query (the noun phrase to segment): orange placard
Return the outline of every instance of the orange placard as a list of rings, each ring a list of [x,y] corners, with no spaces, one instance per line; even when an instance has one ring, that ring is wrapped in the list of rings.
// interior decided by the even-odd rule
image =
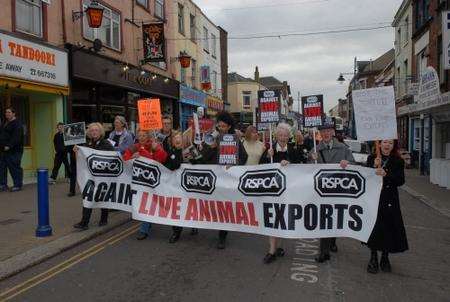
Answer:
[[[142,99],[137,101],[138,109],[139,122],[139,126],[141,130],[157,130],[162,129],[162,120],[160,103],[160,99]]]

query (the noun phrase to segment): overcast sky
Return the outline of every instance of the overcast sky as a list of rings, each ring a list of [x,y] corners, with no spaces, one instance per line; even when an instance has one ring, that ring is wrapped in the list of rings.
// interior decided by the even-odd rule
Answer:
[[[259,66],[261,76],[273,75],[281,81],[286,80],[290,83],[293,97],[297,99],[298,91],[303,95],[324,94],[325,104],[327,110],[337,104],[337,100],[345,96],[348,82],[342,85],[336,81],[340,72],[352,72],[354,57],[363,60],[375,59],[393,47],[394,32],[392,28],[369,31],[352,32],[333,34],[246,40],[229,40],[229,72],[236,72],[247,77],[253,77],[255,66]],[[324,31],[390,25],[396,12],[402,1],[398,0],[226,0],[194,0],[197,4],[211,20],[228,31],[230,37],[238,37],[255,35]],[[293,109],[298,110],[296,101]],[[352,77],[344,76],[347,80]]]

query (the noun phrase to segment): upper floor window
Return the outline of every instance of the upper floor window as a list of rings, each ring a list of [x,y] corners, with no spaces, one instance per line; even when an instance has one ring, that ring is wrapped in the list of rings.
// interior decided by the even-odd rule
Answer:
[[[146,8],[150,7],[148,5],[148,1],[150,0],[136,0],[136,2]]]
[[[191,41],[196,42],[196,23],[195,16],[191,14],[190,17],[190,33]]]
[[[205,27],[203,27],[203,47],[205,51],[209,52],[209,40],[208,29]]]
[[[159,18],[164,19],[164,0],[155,0],[155,16]]]
[[[404,30],[403,41],[403,45],[406,45],[408,43],[409,39],[409,17],[406,17],[404,23],[403,22]]]
[[[214,34],[211,34],[211,52],[213,57],[215,58],[216,56],[216,48],[217,44],[216,37]]]
[[[85,14],[83,17],[83,34],[85,39],[91,40],[100,39],[105,46],[112,48],[116,50],[121,50],[121,17],[120,13],[100,4],[104,9],[102,24],[100,28],[90,28],[88,24],[87,17]],[[83,0],[83,10],[86,9],[90,2],[89,0]]]
[[[243,91],[243,109],[250,109],[251,107],[251,91]]]
[[[416,2],[415,11],[416,15],[415,26],[416,30],[422,27],[430,18],[430,11],[429,13],[430,7],[430,0],[419,0]]]
[[[184,35],[185,32],[184,27],[184,6],[182,4],[178,3],[178,29],[179,33]]]
[[[195,88],[197,87],[197,76],[196,78],[197,70],[197,64],[196,60],[192,59],[191,62],[191,70],[192,74],[191,75],[192,87]]]
[[[15,0],[15,14],[16,18],[15,23],[16,30],[22,32],[33,35],[39,37],[43,37],[43,23],[42,4],[42,0]]]

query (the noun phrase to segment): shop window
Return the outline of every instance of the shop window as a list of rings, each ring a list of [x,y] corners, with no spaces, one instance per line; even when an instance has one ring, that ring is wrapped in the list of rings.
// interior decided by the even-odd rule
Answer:
[[[39,37],[43,37],[43,24],[42,1],[40,0],[15,0],[15,26],[16,30],[22,32],[33,35]]]
[[[31,146],[30,125],[29,100],[27,96],[12,95],[11,98],[11,107],[15,109],[16,113],[16,117],[22,124],[24,128],[24,146]]]
[[[249,91],[243,91],[243,109],[250,109],[251,107],[251,92]]]
[[[164,0],[155,0],[155,16],[161,19],[164,19]]]
[[[100,39],[104,45],[110,48],[121,51],[121,17],[120,13],[100,4],[104,9],[102,24],[100,28],[96,29],[89,27],[86,14],[83,18],[83,34],[85,39],[91,40]],[[89,4],[91,0],[83,0],[83,10],[85,10]]]

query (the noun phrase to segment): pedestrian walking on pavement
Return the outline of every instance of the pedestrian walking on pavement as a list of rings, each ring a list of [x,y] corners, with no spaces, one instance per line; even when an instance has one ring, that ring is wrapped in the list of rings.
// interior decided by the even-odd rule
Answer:
[[[5,122],[0,127],[0,191],[8,191],[7,178],[7,171],[9,171],[13,180],[13,186],[10,191],[12,192],[21,191],[23,184],[23,170],[21,166],[21,162],[23,154],[24,136],[24,131],[22,123],[16,118],[16,111],[12,108],[7,108],[5,111]]]
[[[243,142],[243,146],[248,156],[247,160],[245,165],[258,165],[266,149],[263,143],[259,139],[259,135],[257,130],[255,126],[250,125],[246,129]]]
[[[123,154],[127,148],[134,144],[134,139],[131,133],[127,129],[127,124],[126,120],[123,116],[117,115],[114,120],[114,130],[110,133],[109,138],[110,142],[114,145],[114,150],[121,152]]]
[[[289,140],[291,135],[291,128],[288,124],[284,123],[279,123],[275,131],[275,141],[271,147],[263,154],[261,158],[260,163],[271,163],[273,158],[273,163],[280,163],[282,167],[292,163],[296,163],[297,161],[295,150],[291,144],[289,144]],[[275,237],[269,237],[269,250],[262,261],[266,264],[272,263],[278,257],[282,257],[285,253],[284,249],[280,247],[280,239]]]
[[[398,188],[405,183],[404,166],[404,162],[398,151],[398,142],[393,140],[383,140],[381,143],[381,158],[377,158],[374,154],[369,156],[367,162],[367,166],[373,168],[377,168],[376,174],[383,177],[383,185],[380,196],[377,219],[367,244],[371,251],[371,257],[366,270],[370,273],[377,273],[380,267],[383,272],[391,272],[391,265],[388,257],[389,253],[400,253],[408,250],[408,245],[407,238],[400,207]],[[378,264],[378,251],[382,252],[380,261]]]
[[[345,169],[348,165],[355,162],[354,158],[351,151],[347,146],[340,142],[334,137],[335,131],[335,125],[331,118],[327,117],[324,120],[323,125],[318,127],[322,138],[322,140],[317,147],[317,154],[312,153],[312,158],[322,164],[340,164],[341,169]],[[321,263],[330,259],[330,252],[337,252],[336,238],[320,238],[320,255],[314,259],[318,262]]]
[[[85,146],[96,150],[109,151],[114,151],[114,149],[110,142],[105,138],[105,131],[101,123],[96,122],[88,125],[87,132],[87,143]],[[84,230],[88,229],[88,226],[92,212],[92,209],[90,208],[83,207],[82,218],[80,222],[74,225],[74,228]],[[108,209],[101,208],[101,217],[99,222],[99,226],[103,226],[107,224],[108,220]],[[78,149],[78,146],[74,146],[75,155]]]
[[[164,150],[161,145],[157,143],[155,139],[151,136],[150,132],[146,130],[138,130],[138,143],[134,144],[124,151],[123,159],[126,161],[140,157],[152,159],[161,163],[165,163],[167,158],[167,154]],[[136,238],[138,240],[142,240],[148,237],[151,227],[151,222],[142,222]]]
[[[68,150],[64,143],[64,124],[60,122],[57,125],[57,131],[53,139],[54,149],[55,151],[54,164],[51,176],[50,177],[50,183],[55,183],[58,175],[61,164],[64,164],[66,175],[70,176],[71,171],[69,162],[68,157]]]

